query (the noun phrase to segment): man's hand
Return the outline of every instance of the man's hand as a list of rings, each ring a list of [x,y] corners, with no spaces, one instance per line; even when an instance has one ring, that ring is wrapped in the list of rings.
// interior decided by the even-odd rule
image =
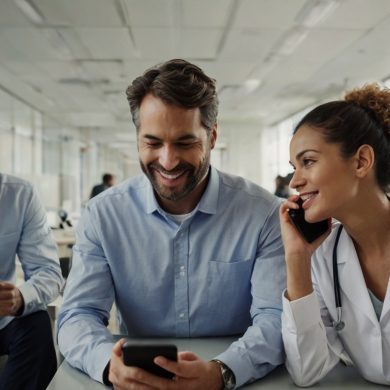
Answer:
[[[0,316],[15,316],[21,314],[22,309],[24,305],[24,301],[19,289],[17,287],[10,283],[2,281],[0,284]]]
[[[217,363],[201,360],[198,356],[191,352],[182,352],[178,354],[178,362],[170,361],[161,356],[155,358],[155,363],[161,367],[175,374],[175,378],[172,380],[159,377],[137,367],[128,367],[123,364],[121,348],[126,339],[122,339],[114,345],[111,359],[109,375],[109,379],[113,384],[115,390],[210,390],[220,390],[223,384],[220,369]]]

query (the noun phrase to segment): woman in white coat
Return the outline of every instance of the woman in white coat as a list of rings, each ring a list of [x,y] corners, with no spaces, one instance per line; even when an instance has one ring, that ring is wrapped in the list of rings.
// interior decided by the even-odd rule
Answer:
[[[347,93],[344,100],[330,102],[319,106],[307,114],[296,127],[290,146],[290,159],[295,171],[290,184],[299,194],[292,196],[281,205],[280,212],[282,235],[285,247],[287,270],[287,289],[283,298],[282,332],[287,357],[286,365],[296,385],[308,386],[322,379],[340,360],[347,364],[354,364],[368,381],[390,385],[390,294],[388,284],[390,273],[390,201],[388,196],[390,180],[390,91],[371,84]],[[303,206],[306,221],[311,223],[333,218],[340,222],[328,228],[327,232],[309,244],[302,237],[295,228],[287,211],[299,208],[297,202],[300,197],[303,201]],[[339,285],[341,308],[336,309],[335,296],[335,285]],[[338,274],[339,283],[334,283],[333,260]],[[335,241],[340,230],[338,244],[335,249]]]

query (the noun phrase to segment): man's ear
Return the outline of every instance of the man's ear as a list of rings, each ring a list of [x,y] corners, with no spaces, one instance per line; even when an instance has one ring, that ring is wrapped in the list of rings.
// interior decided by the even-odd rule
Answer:
[[[215,146],[217,138],[217,124],[215,124],[212,129],[210,135],[210,146],[212,150]]]
[[[364,144],[359,147],[354,156],[355,161],[356,173],[357,177],[364,178],[372,169],[374,165],[375,161],[375,154],[373,149],[370,145]]]

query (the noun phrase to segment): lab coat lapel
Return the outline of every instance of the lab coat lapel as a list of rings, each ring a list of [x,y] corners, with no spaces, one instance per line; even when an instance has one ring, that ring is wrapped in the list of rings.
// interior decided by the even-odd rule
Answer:
[[[387,289],[384,302],[383,305],[382,312],[380,317],[380,321],[382,322],[384,321],[388,321],[390,313],[390,279],[388,282]]]
[[[370,299],[364,278],[353,242],[347,233],[343,229],[338,246],[338,267],[340,286],[346,297],[342,297],[342,305],[344,305],[343,299],[347,298],[351,304],[358,308],[361,311],[376,325],[378,322],[372,303]]]

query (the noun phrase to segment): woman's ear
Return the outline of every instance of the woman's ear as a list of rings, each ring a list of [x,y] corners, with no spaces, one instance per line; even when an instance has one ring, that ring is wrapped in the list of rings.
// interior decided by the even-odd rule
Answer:
[[[356,175],[360,178],[364,178],[372,169],[374,165],[375,161],[375,154],[373,149],[370,145],[364,144],[359,147],[354,156],[356,163]]]

